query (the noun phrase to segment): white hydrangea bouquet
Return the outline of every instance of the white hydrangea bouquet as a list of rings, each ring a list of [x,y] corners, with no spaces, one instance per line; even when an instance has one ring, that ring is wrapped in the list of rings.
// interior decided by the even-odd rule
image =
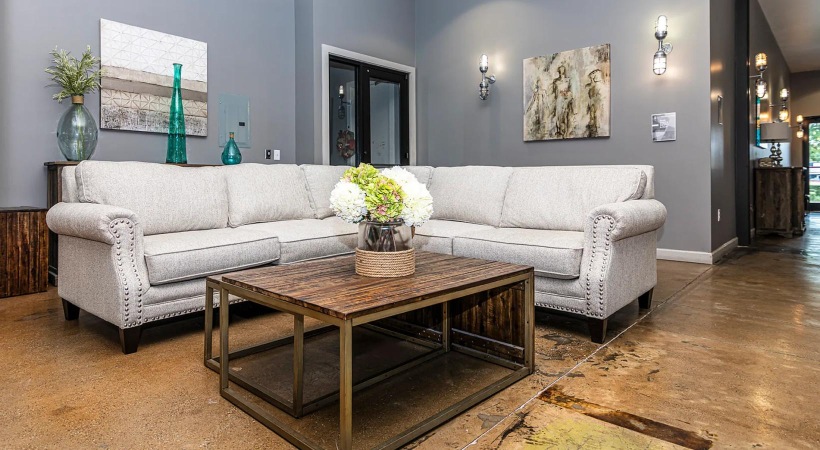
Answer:
[[[346,171],[331,193],[330,200],[331,208],[337,216],[347,222],[359,224],[359,236],[356,251],[355,268],[357,274],[372,277],[394,277],[412,275],[415,271],[415,255],[411,241],[415,228],[421,226],[430,219],[433,211],[433,200],[426,187],[410,172],[400,167],[387,168],[381,172],[369,164],[362,164]]]
[[[358,223],[364,221],[370,221],[386,223],[401,220],[406,226],[419,227],[429,220],[433,211],[433,199],[426,187],[412,173],[398,166],[380,171],[368,164],[363,163],[358,167],[348,169],[331,193],[330,200],[331,208],[337,216],[350,223]]]

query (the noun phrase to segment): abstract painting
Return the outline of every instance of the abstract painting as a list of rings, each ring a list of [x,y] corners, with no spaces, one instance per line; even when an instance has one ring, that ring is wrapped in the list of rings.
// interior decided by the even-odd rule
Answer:
[[[167,133],[169,120],[170,100],[173,84],[173,63],[182,63],[181,85],[185,118],[186,134],[190,136],[207,136],[207,43],[112,21],[101,19],[101,64],[103,71],[100,94],[101,99],[100,118],[101,128],[142,132]]]
[[[530,141],[580,138],[606,137],[610,136],[610,44],[589,47],[556,53],[548,56],[528,58],[523,61],[523,110],[523,140]]]

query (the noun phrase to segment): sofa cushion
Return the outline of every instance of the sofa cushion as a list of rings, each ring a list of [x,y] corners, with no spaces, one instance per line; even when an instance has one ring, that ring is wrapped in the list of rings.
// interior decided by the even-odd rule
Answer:
[[[192,279],[252,267],[276,261],[279,257],[279,246],[276,238],[265,233],[257,231],[223,228],[222,229],[202,230],[152,235],[144,237],[144,251],[150,285],[156,285]]]
[[[333,216],[334,214],[330,206],[330,195],[333,189],[349,166],[307,165],[300,165],[305,175],[307,184],[310,202],[315,214],[315,218],[322,219]]]
[[[411,173],[416,177],[418,181],[428,187],[430,182],[434,167],[428,166],[401,166],[405,169]]]
[[[561,279],[572,279],[580,277],[580,266],[584,243],[584,232],[527,229],[509,228],[497,228],[497,229],[477,231],[453,238],[453,254],[459,256],[493,260],[535,267],[537,275]]]
[[[76,166],[64,166],[61,171],[61,202],[74,203],[79,202],[76,178]]]
[[[413,240],[413,247],[419,250],[453,255],[453,237],[472,232],[484,230],[491,230],[492,227],[485,225],[481,225],[462,222],[432,219],[420,227],[416,228]]]
[[[310,259],[350,253],[354,251],[357,244],[358,234],[358,225],[347,223],[334,216],[324,219],[310,219],[292,220],[245,225],[239,229],[258,231],[262,232],[269,236],[277,236],[280,246],[280,256],[279,263],[290,263]]]
[[[530,167],[514,169],[510,179],[504,202],[500,226],[505,227],[557,230],[582,231],[587,214],[597,206],[641,198],[646,184],[646,175],[641,169],[634,167],[577,167]]]
[[[434,169],[429,189],[433,199],[434,210],[432,218],[496,226],[499,225],[507,184],[513,169],[506,167],[467,166],[463,167],[439,167]]]
[[[241,164],[225,168],[229,209],[229,223],[232,227],[261,222],[289,220],[315,217],[309,198],[305,174],[298,165]]]
[[[223,168],[211,167],[183,167],[154,163],[132,162],[82,161],[75,170],[79,202],[117,206],[133,211],[141,220],[146,235],[195,230],[223,228],[227,225],[228,211],[227,191]]]

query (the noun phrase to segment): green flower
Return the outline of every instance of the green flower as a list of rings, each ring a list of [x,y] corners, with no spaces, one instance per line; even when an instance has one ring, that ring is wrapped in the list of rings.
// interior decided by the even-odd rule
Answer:
[[[348,169],[344,174],[342,179],[353,183],[360,187],[365,194],[365,206],[368,211],[367,219],[382,222],[392,221],[400,218],[404,207],[403,199],[404,193],[399,183],[383,175],[375,168],[368,164],[362,163],[357,167]]]

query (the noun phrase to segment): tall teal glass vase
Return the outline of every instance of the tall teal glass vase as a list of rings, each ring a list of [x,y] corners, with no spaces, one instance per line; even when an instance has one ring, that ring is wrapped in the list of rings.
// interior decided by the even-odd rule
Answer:
[[[169,125],[167,149],[166,163],[170,163],[183,164],[187,163],[185,123],[181,90],[181,73],[182,65],[178,63],[174,63],[174,75],[173,88],[170,106]]]
[[[242,156],[235,141],[235,137],[234,132],[229,132],[229,139],[221,155],[221,159],[224,165],[232,165],[241,163]]]
[[[65,158],[69,161],[80,161],[90,159],[96,148],[98,137],[98,129],[95,120],[84,104],[84,96],[75,94],[72,98],[72,105],[61,117],[58,124],[57,133],[58,145]]]

